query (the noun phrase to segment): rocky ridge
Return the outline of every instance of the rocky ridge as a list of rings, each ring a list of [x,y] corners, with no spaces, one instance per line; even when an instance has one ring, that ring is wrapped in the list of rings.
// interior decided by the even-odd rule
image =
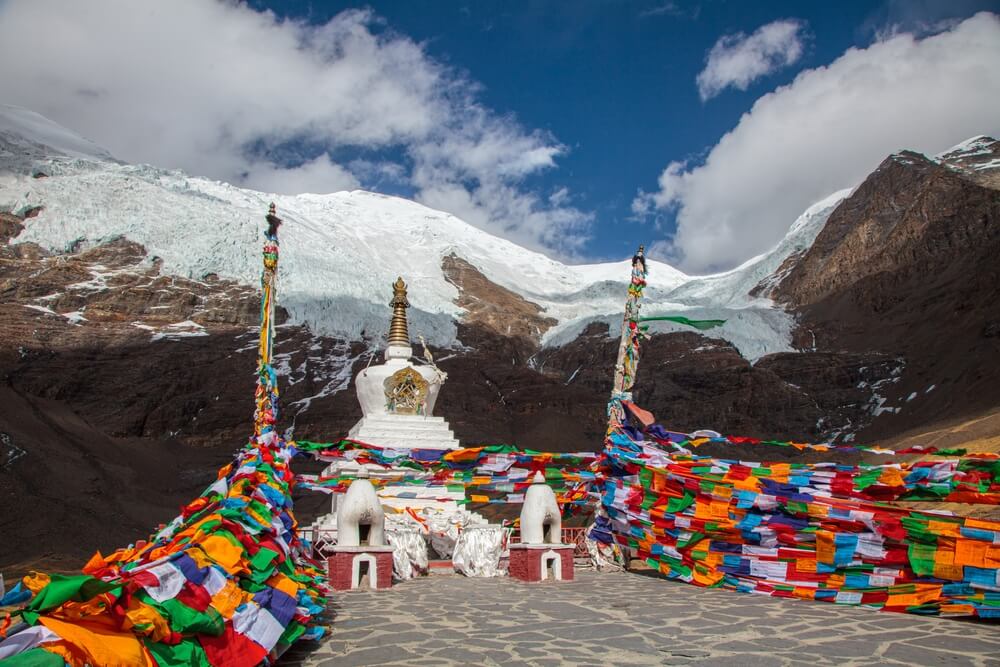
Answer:
[[[866,437],[887,437],[922,424],[974,414],[1000,404],[1000,390],[996,370],[1000,361],[1000,269],[1000,189],[983,185],[1000,172],[1000,161],[990,171],[953,150],[936,160],[908,151],[890,156],[836,209],[811,247],[769,294],[798,314],[801,330],[813,332],[816,348],[828,350],[881,350],[905,360],[906,370],[886,395],[889,404],[904,408],[887,412],[865,432]],[[986,143],[994,152],[1000,143],[988,138],[977,138],[965,152],[979,152]]]

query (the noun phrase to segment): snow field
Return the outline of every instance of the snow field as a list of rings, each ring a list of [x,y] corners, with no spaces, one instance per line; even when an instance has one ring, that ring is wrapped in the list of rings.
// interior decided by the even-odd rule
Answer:
[[[274,201],[285,223],[280,232],[279,303],[289,311],[293,323],[305,323],[316,333],[378,342],[388,326],[392,282],[401,275],[409,286],[411,333],[440,346],[456,345],[457,289],[444,278],[440,263],[452,253],[472,264],[490,280],[541,306],[558,324],[545,334],[544,345],[561,345],[571,340],[591,321],[608,321],[613,336],[619,332],[626,288],[630,275],[630,261],[571,266],[487,233],[451,215],[399,198],[363,191],[287,196],[262,193],[146,165],[130,165],[114,161],[106,151],[37,115],[0,106],[0,130],[8,128],[36,147],[50,141],[52,150],[34,164],[49,176],[38,180],[12,166],[0,143],[0,210],[22,211],[39,204],[45,209],[28,223],[17,241],[31,241],[57,251],[124,237],[143,245],[152,259],[162,259],[164,272],[199,280],[211,272],[253,286],[259,281],[261,243],[268,203]],[[651,259],[643,315],[679,314],[698,319],[726,319],[726,324],[705,334],[731,342],[748,360],[789,349],[793,318],[766,298],[749,297],[750,290],[773,275],[787,256],[807,249],[836,205],[851,193],[845,189],[807,209],[775,249],[723,274],[691,277],[666,264]],[[651,331],[682,330],[678,324],[652,323]]]

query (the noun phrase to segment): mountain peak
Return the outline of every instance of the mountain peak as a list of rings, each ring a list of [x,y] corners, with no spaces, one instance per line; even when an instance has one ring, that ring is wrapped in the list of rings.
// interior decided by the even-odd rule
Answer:
[[[980,135],[967,140],[936,156],[938,161],[945,166],[962,172],[979,184],[996,189],[1000,189],[1000,141],[986,135]]]
[[[979,135],[964,141],[937,155],[936,158],[940,160],[947,161],[985,155],[996,155],[1000,150],[1000,142],[993,138],[987,135]]]
[[[38,211],[16,239],[58,252],[82,243],[97,244],[127,237],[159,261],[165,273],[199,281],[208,274],[253,286],[257,281],[260,226],[269,202],[275,202],[284,220],[281,300],[292,324],[307,324],[313,332],[352,341],[374,339],[386,328],[390,284],[402,274],[412,285],[410,325],[433,345],[452,346],[458,341],[458,324],[477,317],[468,284],[464,294],[445,273],[446,258],[453,256],[491,285],[490,298],[523,305],[531,335],[554,347],[569,341],[593,321],[620,324],[622,299],[632,270],[629,260],[570,265],[489,233],[452,215],[400,197],[358,190],[326,194],[272,195],[149,165],[132,165],[113,160],[107,151],[35,113],[13,107],[0,107],[0,166],[14,172],[14,178],[0,180],[0,206],[13,212]],[[747,294],[766,271],[745,272],[721,282],[716,278],[688,276],[669,265],[650,259],[646,309],[652,314],[684,314],[695,318],[728,320],[715,334],[731,342],[749,359],[790,349],[791,315]],[[672,297],[681,286],[697,293],[697,298]],[[49,178],[29,178],[34,171],[44,171]],[[653,330],[670,330],[671,324],[657,324]]]
[[[885,159],[880,167],[880,169],[889,163],[893,162],[911,166],[926,166],[935,164],[935,161],[918,152],[907,149],[892,154]]]
[[[0,104],[0,168],[18,172],[29,170],[35,162],[54,157],[64,157],[103,160],[115,160],[108,150],[36,112],[21,107]]]

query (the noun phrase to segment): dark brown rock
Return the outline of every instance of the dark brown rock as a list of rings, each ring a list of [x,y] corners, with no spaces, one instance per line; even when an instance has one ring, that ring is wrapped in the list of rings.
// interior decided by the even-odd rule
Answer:
[[[545,332],[557,323],[555,319],[542,316],[542,308],[517,294],[490,281],[477,269],[467,261],[453,254],[443,259],[442,270],[447,279],[460,291],[455,303],[467,311],[462,320],[468,324],[478,324],[503,336],[524,338],[538,343]]]
[[[18,216],[11,213],[0,212],[0,243],[4,244],[8,243],[11,239],[19,235],[23,229],[23,219]]]
[[[795,307],[807,306],[844,290],[863,279],[878,274],[892,275],[895,285],[909,276],[932,277],[941,272],[968,271],[967,257],[980,257],[983,250],[992,248],[1000,237],[1000,192],[971,182],[963,176],[916,153],[905,152],[886,159],[862,185],[834,211],[811,247],[774,292],[775,299]],[[898,288],[889,292],[871,296],[871,305],[884,309],[900,297]]]
[[[817,349],[857,353],[876,352],[903,360],[905,368],[897,382],[885,388],[886,404],[902,408],[897,412],[883,412],[860,436],[869,439],[882,438],[923,425],[976,413],[1000,404],[1000,346],[989,334],[996,320],[1000,291],[1000,191],[982,185],[983,179],[971,179],[966,171],[937,164],[917,154],[906,152],[887,159],[832,215],[813,245],[772,294],[801,314],[800,340],[808,332]]]

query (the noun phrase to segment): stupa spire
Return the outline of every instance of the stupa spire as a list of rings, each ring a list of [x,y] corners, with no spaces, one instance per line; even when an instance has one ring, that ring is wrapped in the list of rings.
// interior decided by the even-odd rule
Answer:
[[[393,314],[389,330],[388,345],[392,346],[396,345],[410,347],[406,310],[410,305],[407,298],[407,287],[402,278],[398,277],[393,286],[394,293],[389,305],[393,308]]]

